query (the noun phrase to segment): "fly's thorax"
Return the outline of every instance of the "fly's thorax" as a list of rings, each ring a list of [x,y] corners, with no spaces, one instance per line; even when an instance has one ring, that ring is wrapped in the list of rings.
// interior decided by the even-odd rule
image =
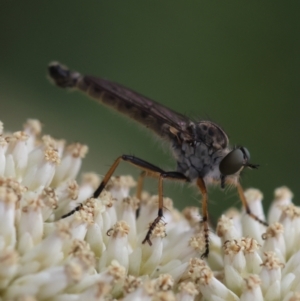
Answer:
[[[177,171],[182,173],[190,179],[191,181],[199,177],[205,178],[209,176],[214,178],[216,180],[220,180],[221,175],[219,169],[219,165],[221,160],[225,157],[228,152],[228,148],[222,149],[216,149],[211,147],[200,141],[198,141],[193,143],[185,142],[180,143],[174,139],[172,146],[173,152],[175,157],[177,161]]]
[[[219,168],[220,161],[229,153],[228,146],[228,138],[226,134],[219,126],[212,122],[208,121],[201,121],[196,123],[190,122],[186,130],[190,133],[193,138],[192,140],[188,140],[183,134],[177,136],[173,141],[172,145],[173,151],[177,161],[177,171],[181,172],[191,180],[201,177],[202,178],[211,177],[215,180],[220,180],[221,176]]]
[[[226,149],[228,145],[229,141],[227,135],[221,127],[214,123],[210,121],[201,121],[199,122],[194,124],[195,128],[194,127],[195,139],[197,141],[201,141],[206,144],[209,148],[211,148],[215,150],[219,150]]]

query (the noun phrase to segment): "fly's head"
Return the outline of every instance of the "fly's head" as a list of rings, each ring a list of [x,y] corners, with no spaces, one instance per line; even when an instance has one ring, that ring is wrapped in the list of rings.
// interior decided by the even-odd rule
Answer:
[[[223,188],[225,185],[225,178],[228,176],[239,175],[240,172],[246,167],[253,169],[258,169],[259,165],[250,163],[250,154],[247,148],[243,147],[237,147],[231,151],[220,161],[219,168],[221,175],[221,187]]]
[[[246,147],[237,147],[232,150],[229,150],[229,140],[227,135],[221,127],[214,123],[210,121],[201,121],[199,122],[190,124],[190,131],[193,131],[193,136],[197,138],[195,139],[206,145],[208,150],[208,154],[210,157],[211,163],[210,167],[211,171],[207,173],[212,175],[220,179],[222,189],[225,185],[225,180],[230,178],[233,180],[237,180],[240,173],[245,167],[252,168],[258,168],[259,165],[253,164],[250,163],[250,154]]]

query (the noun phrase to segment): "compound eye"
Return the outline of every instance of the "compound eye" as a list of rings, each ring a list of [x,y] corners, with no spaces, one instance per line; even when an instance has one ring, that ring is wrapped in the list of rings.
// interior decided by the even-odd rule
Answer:
[[[233,150],[224,157],[220,163],[219,168],[220,172],[225,176],[227,175],[231,175],[239,171],[245,164],[245,157],[248,159],[250,155],[247,149],[243,148],[244,149],[238,148]]]

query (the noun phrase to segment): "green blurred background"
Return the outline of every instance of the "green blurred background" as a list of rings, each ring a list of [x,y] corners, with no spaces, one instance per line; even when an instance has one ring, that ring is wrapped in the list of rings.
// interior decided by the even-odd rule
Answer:
[[[300,164],[298,159],[299,149],[299,49],[300,1],[80,1],[1,1],[0,5],[1,42],[0,55],[0,118],[8,129],[17,130],[28,117],[40,119],[44,125],[44,132],[56,137],[88,144],[90,148],[89,154],[84,161],[83,170],[104,174],[115,158],[121,154],[133,154],[167,169],[172,169],[175,165],[169,153],[160,147],[160,141],[152,138],[148,132],[78,93],[67,93],[50,85],[46,78],[46,65],[53,60],[57,60],[83,73],[98,75],[118,82],[191,117],[213,120],[222,126],[229,135],[231,143],[247,146],[251,153],[251,162],[261,164],[259,171],[246,171],[242,178],[243,187],[257,187],[263,191],[266,207],[273,197],[273,191],[277,186],[286,185],[295,193],[295,202],[299,204],[300,186],[298,177]],[[210,210],[215,217],[225,208],[237,203],[238,198],[234,189],[222,191],[218,187],[210,189]],[[165,196],[171,196],[179,206],[196,205],[199,198],[194,189],[166,183]],[[132,173],[136,176],[138,171],[123,163],[118,173]],[[156,184],[150,179],[148,189],[156,194]]]

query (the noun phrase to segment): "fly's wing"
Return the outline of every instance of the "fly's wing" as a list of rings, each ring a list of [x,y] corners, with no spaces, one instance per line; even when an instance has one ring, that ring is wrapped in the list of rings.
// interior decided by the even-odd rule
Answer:
[[[186,138],[192,139],[187,130],[188,125],[190,121],[187,117],[168,108],[140,94],[113,82],[108,81],[104,79],[87,76],[85,76],[84,81],[89,87],[88,92],[90,95],[103,103],[117,110],[142,124],[156,133],[160,136],[170,135],[173,136],[177,133],[185,134]],[[97,99],[100,91],[101,98]]]
[[[195,137],[189,127],[190,121],[187,117],[168,108],[119,84],[104,79],[91,76],[81,76],[78,72],[70,71],[68,68],[57,63],[53,63],[49,65],[49,72],[50,76],[57,86],[64,88],[76,88],[86,93],[97,101],[106,105],[120,112],[137,121],[153,131],[161,137],[172,138],[176,136],[181,139],[192,141]]]

